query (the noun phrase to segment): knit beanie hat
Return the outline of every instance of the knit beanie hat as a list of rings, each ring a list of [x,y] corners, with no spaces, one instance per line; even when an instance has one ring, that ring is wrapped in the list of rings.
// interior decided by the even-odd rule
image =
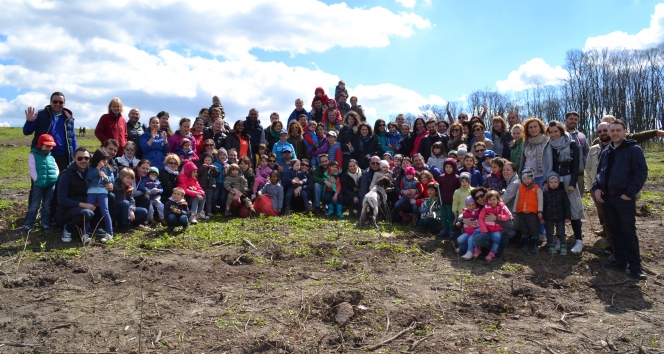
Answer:
[[[532,169],[531,168],[527,168],[522,171],[522,178],[527,178],[525,177],[534,178],[534,173]]]
[[[472,196],[468,196],[465,200],[465,204],[466,206],[471,203],[474,203],[475,201],[473,197]]]
[[[380,160],[380,168],[382,169],[384,167],[388,167],[389,169],[389,163],[385,160]]]
[[[548,174],[547,173],[546,179],[547,183],[550,183],[551,179],[555,178],[556,180],[561,181],[561,179],[559,175],[556,172],[552,171]]]
[[[149,171],[148,175],[152,173],[156,173],[158,176],[159,172],[159,169],[155,167],[151,167]]]
[[[226,149],[222,147],[223,148],[218,149],[217,151],[217,155],[222,154],[226,155],[227,157],[228,155],[227,151]]]
[[[411,166],[410,166],[405,169],[405,175],[411,175],[415,176],[416,174],[416,173],[415,169]]]
[[[458,154],[456,150],[452,150],[448,153],[448,157],[452,156],[453,155],[458,156]]]
[[[181,147],[186,143],[187,143],[191,144],[191,140],[187,138],[183,138],[180,143],[180,147]]]
[[[457,154],[460,155],[466,155],[468,154],[467,149],[463,148],[459,148],[457,151]]]
[[[460,175],[460,181],[465,179],[466,180],[470,183],[471,179],[471,174],[468,172],[462,172]]]

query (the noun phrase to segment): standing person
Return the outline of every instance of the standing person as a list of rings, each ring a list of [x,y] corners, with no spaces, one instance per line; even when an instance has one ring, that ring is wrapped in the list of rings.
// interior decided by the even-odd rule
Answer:
[[[507,120],[509,127],[508,131],[511,133],[514,126],[521,123],[521,120],[518,114],[518,112],[513,111],[508,113]]]
[[[358,132],[353,140],[352,144],[348,145],[352,157],[356,159],[360,168],[365,169],[369,167],[369,161],[372,156],[376,155],[380,156],[381,154],[377,139],[373,134],[372,130],[369,124],[365,123],[361,123],[358,128]]]
[[[642,188],[647,178],[648,170],[644,153],[634,140],[626,139],[627,130],[624,122],[617,120],[610,124],[611,143],[601,154],[596,180],[592,188],[595,198],[603,205],[607,225],[612,231],[612,235],[615,248],[615,260],[603,263],[604,266],[623,270],[629,266],[629,276],[639,280],[646,280],[646,276],[642,271],[638,236],[636,232],[636,210],[635,197]]]
[[[244,122],[241,120],[237,120],[233,128],[233,133],[229,134],[226,139],[225,143],[225,147],[228,151],[233,148],[237,150],[239,158],[247,156],[247,157],[251,158],[252,154],[252,151],[250,142],[251,138],[248,133],[244,129]]]
[[[177,149],[181,147],[181,141],[186,138],[190,140],[191,146],[191,150],[196,151],[196,142],[191,133],[191,119],[184,117],[179,120],[179,129],[174,134],[169,137],[168,141],[170,152],[176,152]]]
[[[442,228],[438,236],[439,237],[449,236],[451,239],[455,239],[454,230],[455,219],[454,215],[453,206],[454,195],[455,191],[461,187],[459,174],[458,174],[456,162],[453,158],[447,158],[444,163],[444,174],[442,174],[436,179],[440,187],[441,211],[441,217]]]
[[[156,167],[159,169],[163,168],[163,162],[166,155],[170,150],[168,143],[167,133],[160,129],[160,120],[156,117],[151,117],[149,123],[149,129],[144,132],[140,139],[140,144],[144,159],[148,160],[151,166]]]
[[[374,134],[376,137],[380,149],[380,153],[381,157],[384,153],[392,152],[390,155],[393,155],[393,152],[387,145],[387,135],[386,122],[382,119],[377,119],[374,125]]]
[[[507,124],[503,118],[499,116],[495,116],[492,120],[491,138],[494,145],[493,149],[497,156],[502,157],[508,159],[511,157],[510,144],[512,137],[508,129]]]
[[[204,152],[200,158],[200,164],[198,167],[198,174],[197,178],[202,189],[203,189],[205,197],[204,208],[204,212],[200,211],[198,213],[198,217],[202,220],[208,220],[212,213],[214,205],[214,192],[217,186],[216,180],[220,173],[220,172],[214,164],[214,157],[212,153]]]
[[[544,207],[543,212],[543,218],[545,223],[548,249],[549,254],[556,254],[556,244],[560,251],[560,255],[567,255],[567,246],[565,230],[565,224],[570,221],[571,216],[570,203],[568,196],[560,177],[557,173],[552,171],[547,176],[547,181],[548,189],[543,194]],[[559,240],[554,245],[554,227]]]
[[[448,131],[450,126],[449,122],[448,122],[444,120],[441,120],[437,122],[437,128],[439,133],[445,136],[448,136]]]
[[[303,101],[299,98],[295,100],[295,107],[296,107],[290,115],[287,121],[287,124],[291,124],[289,123],[294,120],[297,121],[300,115],[304,114],[307,118],[308,120],[312,120],[311,116],[303,107]]]
[[[522,183],[518,190],[515,198],[516,202],[515,210],[522,237],[523,246],[522,251],[536,254],[538,250],[539,234],[538,236],[540,222],[543,218],[543,193],[540,187],[535,181],[532,169],[527,168],[522,171]]]
[[[405,123],[400,125],[397,121],[397,125],[402,137],[401,147],[400,147],[399,151],[403,157],[409,157],[412,150],[414,137],[411,133],[411,129],[409,125]]]
[[[579,121],[579,114],[575,111],[571,111],[565,114],[565,127],[568,133],[578,146],[580,150],[580,155],[577,178],[577,183],[578,189],[581,195],[585,194],[584,173],[590,147],[589,143],[585,135],[579,131],[577,129]]]
[[[196,118],[194,122],[193,127],[191,130],[192,140],[192,144],[196,146],[194,152],[199,156],[203,152],[205,148],[203,143],[205,139],[204,140],[204,136],[205,124],[203,118]]]
[[[314,214],[319,214],[323,211],[320,207],[320,198],[323,191],[325,187],[324,173],[328,169],[330,160],[328,155],[325,153],[318,155],[319,161],[319,166],[316,167],[312,173],[314,185],[313,202]]]
[[[203,109],[199,110],[199,115],[196,117],[202,119],[206,128],[210,126],[211,126],[212,122],[210,119],[209,110],[208,108],[201,108]]]
[[[471,152],[474,153],[475,151],[475,147],[478,143],[483,142],[486,150],[494,150],[494,145],[492,140],[486,137],[485,132],[485,127],[481,122],[477,122],[472,125],[471,130],[472,135],[471,136],[468,143],[471,149]]]
[[[146,128],[143,124],[139,122],[141,116],[140,111],[136,108],[132,108],[128,114],[129,120],[127,123],[127,142],[132,141],[137,149],[135,153],[136,158],[142,159],[142,151],[140,148],[140,138],[148,128]]]
[[[410,153],[411,157],[420,153],[420,147],[422,139],[428,135],[429,135],[429,131],[426,128],[426,121],[422,118],[417,118],[413,124],[412,143]],[[402,131],[402,135],[404,135]]]
[[[511,125],[510,129],[513,140],[510,143],[510,156],[508,159],[514,163],[518,167],[520,164],[522,154],[522,150],[524,139],[523,133],[524,127],[520,124],[516,124],[512,126]]]
[[[160,130],[162,130],[166,132],[167,138],[166,140],[170,139],[170,138],[174,133],[171,128],[169,122],[169,113],[165,111],[160,111],[156,116],[159,120],[160,126]]]
[[[56,144],[52,136],[44,134],[39,137],[37,147],[32,149],[28,159],[28,164],[33,186],[29,208],[22,231],[23,236],[27,236],[30,231],[34,226],[41,205],[41,232],[50,232],[49,224],[51,217],[51,207],[55,184],[56,184],[59,172],[55,159],[49,154]]]
[[[99,140],[101,144],[110,139],[114,139],[118,142],[119,146],[117,154],[122,156],[124,147],[126,144],[128,136],[127,131],[127,123],[122,115],[123,107],[121,100],[115,96],[110,102],[108,106],[108,112],[100,117],[99,121],[95,130],[95,135]]]
[[[265,135],[263,127],[260,122],[259,117],[259,111],[255,108],[251,108],[246,119],[243,123],[244,127],[244,131],[249,135],[250,139],[251,151],[255,153],[259,151],[259,146],[266,143]],[[257,163],[255,154],[251,154],[252,166],[256,166]]]
[[[423,156],[425,161],[427,161],[431,155],[433,145],[438,142],[443,142],[442,148],[443,148],[442,155],[447,156],[447,151],[446,149],[448,141],[448,138],[438,132],[435,120],[431,119],[426,122],[426,127],[428,134],[424,137],[422,139],[419,146],[419,153]]]
[[[317,123],[321,123],[322,121],[324,110],[323,106],[324,102],[321,97],[315,97],[313,101],[313,107],[311,111],[310,110],[310,115],[315,122]]]
[[[110,215],[108,191],[105,187],[107,184],[115,182],[115,177],[108,165],[109,157],[105,150],[97,149],[90,160],[90,166],[87,173],[88,184],[87,197],[86,203],[94,205],[98,205],[106,228],[106,232],[102,237],[102,242],[113,239],[113,223]]]
[[[221,118],[217,118],[212,122],[211,126],[206,128],[204,132],[203,137],[204,141],[213,140],[215,145],[215,149],[220,149],[224,147],[226,135],[223,131],[223,121]]]
[[[360,118],[361,123],[362,122],[366,122],[366,118],[363,107],[362,106],[357,104],[358,100],[357,96],[352,96],[350,99],[351,108],[350,109],[356,113],[357,113]]]
[[[600,143],[592,146],[590,149],[588,158],[586,162],[585,171],[586,184],[591,187],[594,185],[596,179],[598,164],[599,166],[599,158],[603,150],[608,146],[611,141],[611,138],[609,134],[609,123],[603,122],[598,125],[598,138]],[[599,203],[595,197],[594,193],[589,193],[596,207],[601,230],[594,232],[599,236],[604,237],[606,242],[606,251],[609,253],[613,253],[613,244],[610,230],[607,225],[602,203]]]
[[[346,94],[342,94],[337,101],[337,107],[342,117],[344,117],[347,113],[351,111],[351,107],[347,102],[348,95]]]
[[[65,103],[65,96],[60,92],[54,92],[50,98],[50,104],[43,109],[36,112],[34,108],[30,107],[25,111],[26,119],[23,128],[23,135],[34,135],[31,144],[31,148],[37,148],[39,137],[44,134],[50,134],[54,139],[56,146],[52,149],[51,154],[55,160],[59,170],[64,171],[74,159],[75,150],[78,148],[75,131],[73,113],[68,109],[64,107]]]
[[[466,140],[463,134],[463,129],[462,124],[458,123],[453,123],[450,127],[449,131],[447,147],[449,151],[458,150],[460,145],[466,143]]]
[[[348,162],[351,158],[351,154],[350,147],[352,147],[352,143],[357,132],[359,124],[361,123],[358,115],[354,112],[353,112],[346,115],[344,119],[344,124],[340,129],[338,135],[338,141],[340,145],[343,157],[343,162],[342,168],[344,171],[347,167]]]
[[[527,167],[532,170],[535,183],[541,188],[544,186],[544,178],[548,173],[552,171],[553,155],[550,139],[544,124],[540,119],[533,117],[526,120],[524,124],[525,130],[525,140],[522,147],[522,154],[519,169],[519,176]],[[543,224],[538,225],[541,237],[544,238],[546,232]]]
[[[280,133],[283,129],[283,125],[281,121],[275,120],[270,124],[272,125],[265,130],[266,141],[266,145],[269,151],[273,151],[274,146],[280,139]]]
[[[289,124],[288,131],[288,136],[287,140],[292,146],[294,150],[294,159],[301,159],[307,157],[307,148],[303,136],[303,132],[302,128],[298,122],[293,121]],[[285,190],[287,190],[286,186],[282,183]]]

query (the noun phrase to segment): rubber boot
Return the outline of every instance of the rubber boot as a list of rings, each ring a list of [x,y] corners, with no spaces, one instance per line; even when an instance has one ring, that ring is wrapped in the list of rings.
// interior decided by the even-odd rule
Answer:
[[[342,213],[342,206],[341,204],[337,204],[336,207],[336,215],[340,218],[344,218],[343,214]]]
[[[528,252],[530,248],[529,247],[529,240],[528,236],[522,236],[522,240],[523,246],[521,250],[524,252]]]
[[[328,212],[324,215],[329,216],[330,216],[334,214],[334,204],[328,204]]]

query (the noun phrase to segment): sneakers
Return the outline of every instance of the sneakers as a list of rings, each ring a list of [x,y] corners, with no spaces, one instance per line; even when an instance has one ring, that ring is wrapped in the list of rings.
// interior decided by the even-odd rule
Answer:
[[[462,257],[462,259],[466,260],[470,260],[474,258],[473,254],[469,249]]]
[[[490,261],[494,259],[495,255],[495,253],[491,251],[485,258],[487,261]]]
[[[556,252],[555,245],[550,243],[547,245],[548,249],[548,253],[551,254],[555,254]]]
[[[49,225],[43,225],[41,228],[41,232],[46,233],[50,233],[51,231],[51,229]]]
[[[28,235],[31,230],[31,228],[24,226],[23,228],[22,226],[22,230],[21,232],[22,236],[28,236]]]
[[[62,241],[67,243],[72,241],[72,238],[71,233],[65,230],[63,230],[61,238]]]
[[[207,220],[210,218],[203,212],[202,212],[198,214],[198,218],[202,220]]]
[[[567,246],[566,244],[562,244],[560,248],[560,255],[563,256],[567,255]]]
[[[291,214],[291,210],[289,208],[285,208],[283,212],[283,215],[286,216]]]
[[[571,249],[572,254],[573,253],[577,253],[577,254],[582,252],[583,244],[583,240],[577,238],[575,246]]]
[[[450,231],[449,234],[449,238],[452,239],[456,239],[456,237],[453,231]]]
[[[104,229],[100,228],[96,228],[98,229],[94,230],[94,235],[103,236],[107,234],[107,233]]]
[[[459,253],[460,249],[461,248],[456,247],[458,248],[455,249],[456,253]]]
[[[629,276],[634,279],[641,280],[647,280],[647,276],[641,271],[640,270],[636,270],[634,271],[630,270],[628,273]]]
[[[102,242],[106,243],[105,242],[113,240],[113,235],[109,234],[104,235],[101,239],[101,243]]]
[[[84,244],[88,244],[91,240],[91,239],[88,234],[83,234],[81,237],[82,243]]]
[[[475,247],[472,253],[472,257],[474,258],[478,257],[481,253],[481,249],[479,247]]]
[[[558,242],[557,240],[554,247],[555,251],[559,251],[561,248],[561,244],[559,239]]]
[[[226,211],[225,209],[224,216],[230,216],[231,214],[230,210],[228,208]]]
[[[197,215],[195,214],[191,214],[189,221],[190,224],[195,225],[198,223],[197,219]]]

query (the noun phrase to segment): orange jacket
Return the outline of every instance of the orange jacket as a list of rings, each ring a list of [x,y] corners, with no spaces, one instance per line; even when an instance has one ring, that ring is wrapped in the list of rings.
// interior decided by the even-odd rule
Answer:
[[[516,198],[516,213],[532,213],[536,214],[543,211],[543,193],[537,184],[533,183],[529,186],[527,186],[523,183],[522,183],[517,193]]]

